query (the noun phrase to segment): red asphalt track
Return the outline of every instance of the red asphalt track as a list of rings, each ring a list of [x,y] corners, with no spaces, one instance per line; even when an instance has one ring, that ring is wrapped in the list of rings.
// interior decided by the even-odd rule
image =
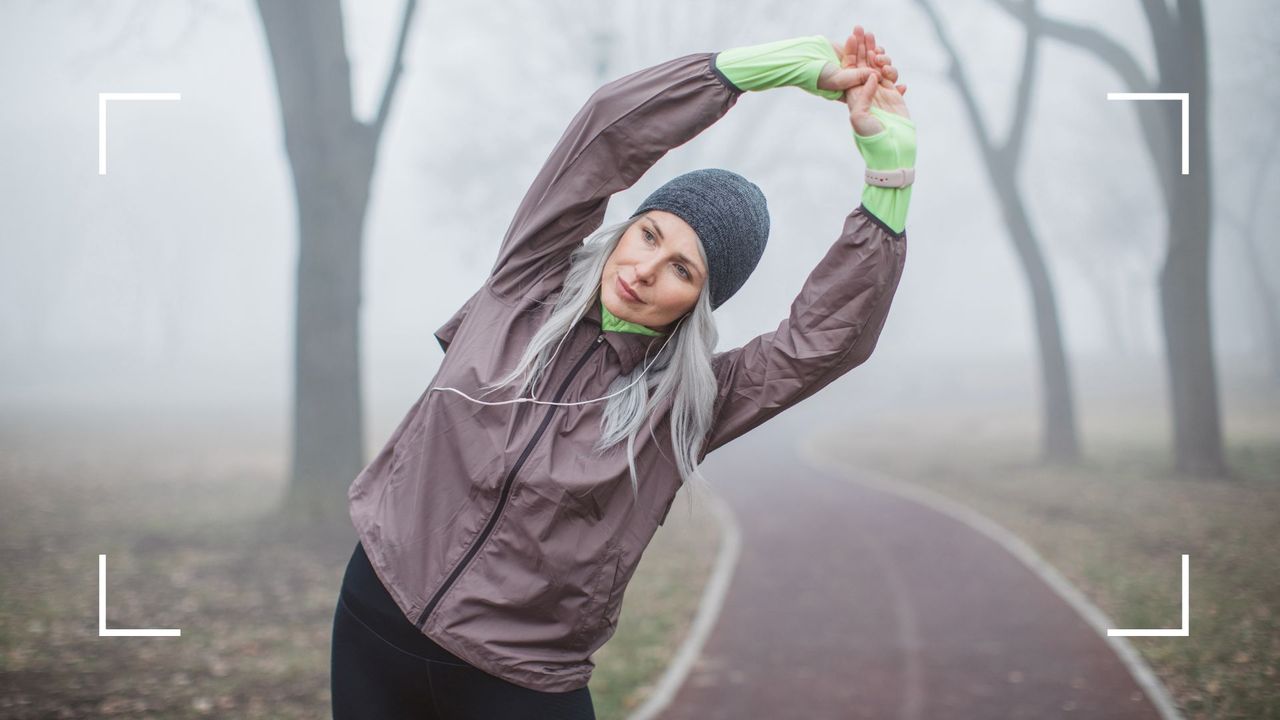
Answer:
[[[1149,719],[1160,715],[1108,644],[1036,575],[991,539],[950,517],[913,502],[834,477],[804,463],[796,452],[796,425],[783,414],[708,457],[703,470],[736,515],[742,535],[741,554],[721,613],[697,663],[662,716],[664,720],[828,718],[987,720],[1025,718]]]

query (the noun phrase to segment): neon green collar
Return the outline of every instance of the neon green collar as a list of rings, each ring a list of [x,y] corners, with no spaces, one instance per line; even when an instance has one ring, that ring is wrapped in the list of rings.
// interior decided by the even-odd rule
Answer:
[[[664,334],[656,331],[645,326],[621,319],[610,312],[605,306],[602,298],[601,303],[602,329],[606,331],[621,332],[629,332],[652,336],[660,336]]]

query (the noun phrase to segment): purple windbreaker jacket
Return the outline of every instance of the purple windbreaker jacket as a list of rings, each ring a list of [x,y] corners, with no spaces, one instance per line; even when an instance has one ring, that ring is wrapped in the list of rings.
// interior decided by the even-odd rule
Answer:
[[[587,685],[595,665],[591,657],[614,633],[625,588],[681,485],[666,411],[635,443],[639,498],[631,490],[624,442],[598,457],[590,449],[599,436],[604,402],[567,407],[522,403],[488,406],[433,387],[448,385],[480,398],[483,385],[507,374],[552,308],[567,272],[569,253],[602,224],[610,196],[632,185],[670,149],[688,141],[728,112],[742,93],[714,68],[714,53],[701,53],[675,59],[610,82],[593,94],[560,139],[517,210],[489,280],[434,334],[446,354],[435,377],[348,492],[351,519],[376,573],[407,618],[436,643],[490,674],[530,689],[560,693]],[[877,342],[904,266],[906,241],[860,205],[846,217],[841,234],[809,276],[778,328],[712,357],[719,388],[711,430],[703,443],[701,457],[768,420],[867,360]],[[602,332],[598,301],[569,335],[533,395],[541,400],[572,402],[605,396],[612,380],[658,350],[664,338],[624,332]],[[483,397],[491,401],[517,397],[510,386]]]

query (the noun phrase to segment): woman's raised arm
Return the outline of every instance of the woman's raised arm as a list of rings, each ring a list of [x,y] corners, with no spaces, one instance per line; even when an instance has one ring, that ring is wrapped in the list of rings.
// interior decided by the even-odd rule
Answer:
[[[614,80],[595,92],[573,119],[534,180],[505,235],[488,284],[499,297],[515,298],[540,289],[539,284],[558,282],[572,250],[602,223],[609,197],[633,184],[669,150],[686,142],[723,116],[744,91],[794,85],[832,99],[840,99],[844,88],[871,74],[868,68],[842,68],[840,54],[829,41],[818,36],[680,57]]]
[[[650,67],[605,84],[594,93],[569,124],[521,202],[503,241],[488,285],[501,297],[519,297],[535,290],[534,284],[556,268],[567,270],[568,254],[602,223],[609,197],[633,184],[670,149],[683,144],[724,115],[741,94],[714,70],[712,53],[685,56]]]
[[[716,354],[712,362],[719,387],[712,424],[700,452],[699,459],[808,397],[869,358],[878,341],[905,264],[906,245],[905,222],[911,188],[868,184],[864,187],[861,205],[846,217],[841,234],[809,276],[790,307],[789,315],[772,331],[759,335],[742,346]],[[871,79],[859,88],[850,89],[846,97],[856,144],[872,173],[892,178],[894,171],[915,170],[915,126],[906,116],[903,87]]]

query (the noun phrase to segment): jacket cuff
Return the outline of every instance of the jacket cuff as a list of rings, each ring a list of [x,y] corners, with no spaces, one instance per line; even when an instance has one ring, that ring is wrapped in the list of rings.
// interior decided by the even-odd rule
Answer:
[[[733,83],[720,69],[717,65],[718,59],[720,52],[715,52],[710,55],[709,66],[712,74],[718,79],[736,96],[744,92],[744,90]]]

